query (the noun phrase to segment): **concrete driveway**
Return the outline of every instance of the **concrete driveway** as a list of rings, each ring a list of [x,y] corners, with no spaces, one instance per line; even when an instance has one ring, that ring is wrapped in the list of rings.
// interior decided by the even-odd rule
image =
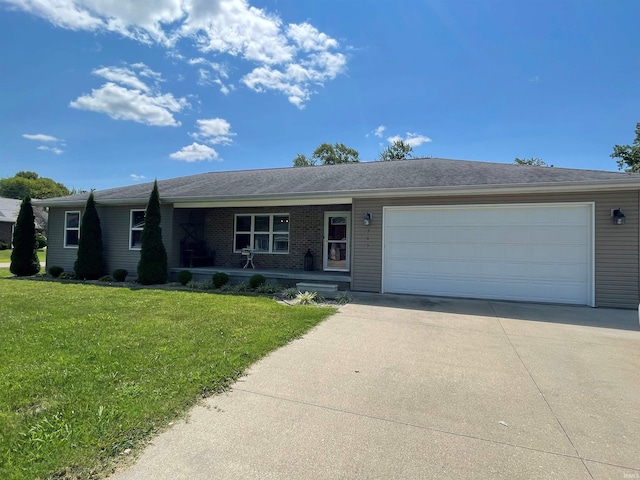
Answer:
[[[153,441],[134,466],[115,475],[111,479],[409,479],[413,478],[612,479],[640,478],[640,336],[636,311],[385,295],[358,295],[353,302],[305,336],[256,364],[231,392],[211,399]]]

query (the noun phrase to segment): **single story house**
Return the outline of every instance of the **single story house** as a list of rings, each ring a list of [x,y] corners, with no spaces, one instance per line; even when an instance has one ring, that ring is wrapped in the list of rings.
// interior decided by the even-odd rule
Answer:
[[[0,241],[11,247],[13,236],[13,230],[20,209],[21,201],[15,199],[0,197]]]
[[[639,302],[640,270],[639,244],[640,174],[429,158],[326,166],[215,172],[159,181],[164,242],[172,275],[184,268],[199,272],[228,271],[242,274],[243,247],[253,250],[256,271],[272,277],[337,281],[354,291],[497,299],[613,307],[636,308]],[[146,204],[153,185],[148,183],[94,192],[102,225],[108,270],[124,268],[135,275]],[[49,231],[48,264],[73,269],[80,230],[80,219],[88,193],[37,202],[49,207]],[[313,273],[304,270],[307,251],[314,256]]]

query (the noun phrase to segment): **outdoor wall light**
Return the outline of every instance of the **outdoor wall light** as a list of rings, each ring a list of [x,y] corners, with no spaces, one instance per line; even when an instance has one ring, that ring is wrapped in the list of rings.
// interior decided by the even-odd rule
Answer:
[[[621,209],[615,209],[611,211],[611,215],[613,222],[613,224],[617,225],[621,225],[625,224],[626,217],[625,216]]]
[[[363,219],[363,223],[365,226],[369,226],[372,220],[372,214],[370,213],[365,213]]]

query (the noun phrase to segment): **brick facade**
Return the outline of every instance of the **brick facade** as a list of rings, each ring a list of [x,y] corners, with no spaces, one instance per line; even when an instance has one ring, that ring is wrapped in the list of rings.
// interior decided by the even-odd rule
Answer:
[[[279,254],[257,253],[254,258],[254,262],[257,268],[264,269],[289,269],[302,270],[304,266],[304,256],[309,248],[314,257],[314,270],[322,270],[322,261],[324,218],[324,212],[331,211],[351,211],[351,205],[323,205],[316,206],[263,207],[259,208],[223,208],[207,209],[205,214],[204,229],[204,237],[209,248],[215,250],[215,265],[230,268],[240,267],[243,263],[243,258],[241,254],[233,252],[234,234],[234,215],[239,214],[260,214],[289,213],[289,254]]]

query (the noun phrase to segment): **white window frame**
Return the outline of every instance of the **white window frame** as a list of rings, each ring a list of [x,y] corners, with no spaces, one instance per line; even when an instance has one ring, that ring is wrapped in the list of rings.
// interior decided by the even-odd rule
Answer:
[[[141,246],[135,246],[132,244],[133,240],[133,232],[136,231],[142,232],[144,228],[144,219],[141,227],[135,227],[133,223],[134,217],[134,213],[141,212],[146,213],[145,209],[130,209],[129,233],[129,250],[141,250]],[[140,237],[142,234],[140,232]]]
[[[79,245],[80,233],[80,227],[82,218],[81,213],[78,209],[78,211],[65,211],[64,234],[64,248],[72,248],[77,249]],[[67,231],[78,231],[78,244],[67,244]],[[78,227],[68,227],[68,217],[72,214],[78,214]]]
[[[287,255],[290,251],[290,213],[240,213],[234,215],[234,222],[233,229],[234,231],[232,248],[234,253],[241,253],[243,249],[236,249],[236,238],[238,234],[250,235],[250,243],[249,248],[253,250],[255,249],[255,235],[268,235],[269,241],[269,250],[255,250],[258,254],[264,254]],[[287,235],[287,251],[273,251],[274,237],[278,235]],[[289,226],[287,232],[274,231],[274,217],[287,217]],[[269,231],[255,231],[255,217],[266,217],[269,216]],[[237,231],[237,217],[251,217],[251,226],[249,231]]]

